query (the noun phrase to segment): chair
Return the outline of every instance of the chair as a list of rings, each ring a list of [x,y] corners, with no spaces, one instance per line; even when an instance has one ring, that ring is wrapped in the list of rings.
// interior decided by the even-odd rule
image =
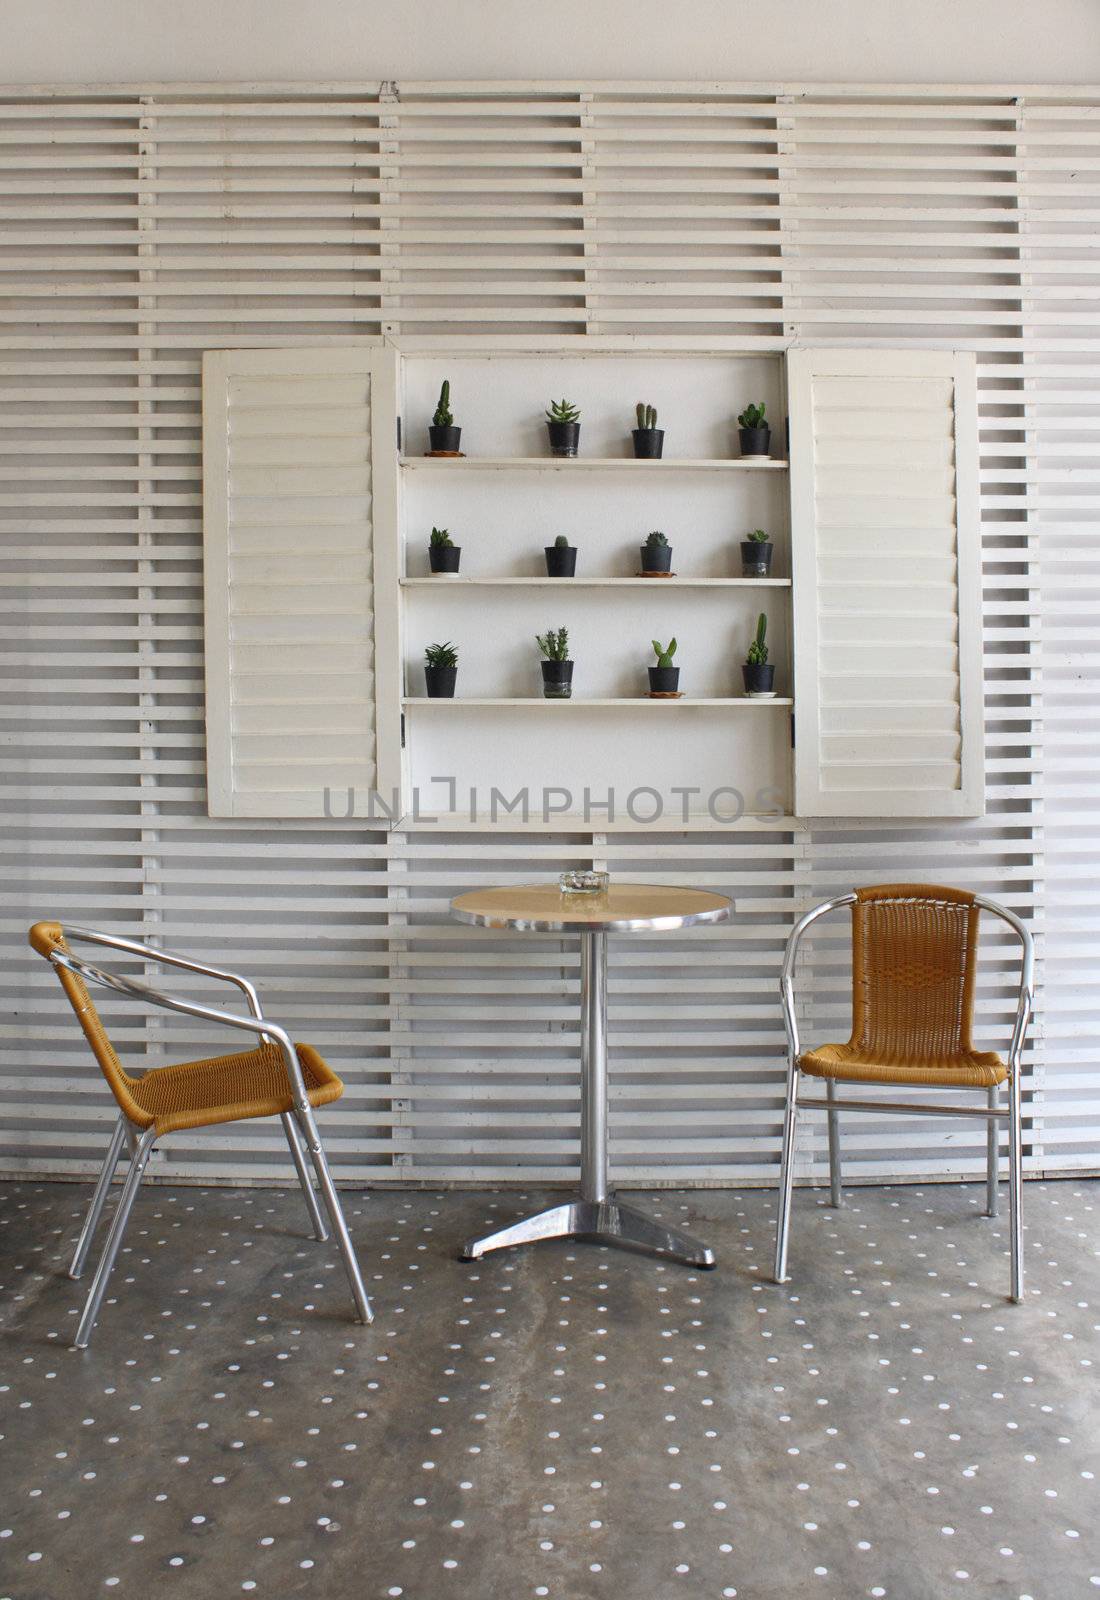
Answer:
[[[53,965],[120,1110],[69,1272],[73,1280],[81,1277],[124,1144],[131,1160],[77,1331],[74,1348],[86,1349],[154,1141],[170,1132],[271,1115],[280,1116],[316,1239],[322,1242],[329,1237],[306,1164],[305,1151],[311,1158],[351,1286],[358,1321],[371,1323],[372,1313],[347,1226],[316,1125],[313,1109],[339,1099],[344,1084],[311,1046],[293,1043],[284,1029],[263,1016],[255,988],[247,979],[131,940],[52,922],[39,922],[29,931],[30,944]],[[257,1035],[257,1046],[244,1052],[152,1069],[137,1077],[124,1070],[88,992],[88,983],[104,986],[120,994]],[[236,1015],[159,992],[130,978],[89,965],[72,954],[69,941],[92,943],[150,962],[183,969],[235,985],[246,997],[250,1016]]]
[[[996,1215],[998,1186],[998,1127],[1007,1119],[1009,1134],[1011,1301],[1020,1301],[1023,1284],[1021,1206],[1022,1153],[1020,1055],[1032,1004],[1033,945],[1029,932],[1016,915],[983,896],[929,884],[895,884],[860,889],[818,905],[799,920],[787,943],[780,986],[789,1049],[774,1274],[776,1283],[786,1282],[796,1121],[802,1110],[825,1111],[828,1121],[831,1203],[841,1206],[840,1111],[984,1118],[987,1124],[987,1215]],[[852,1029],[849,1041],[801,1051],[795,1011],[794,966],[800,942],[809,927],[826,914],[850,905],[852,930]],[[1017,1010],[1006,1063],[996,1054],[975,1051],[972,1044],[972,1016],[980,915],[984,911],[1005,921],[1017,936],[1022,948]],[[985,1106],[839,1097],[837,1084],[867,1084],[986,1091]],[[800,1090],[803,1077],[825,1080],[826,1098],[802,1099]],[[1001,1086],[1007,1082],[1008,1108],[999,1104]]]

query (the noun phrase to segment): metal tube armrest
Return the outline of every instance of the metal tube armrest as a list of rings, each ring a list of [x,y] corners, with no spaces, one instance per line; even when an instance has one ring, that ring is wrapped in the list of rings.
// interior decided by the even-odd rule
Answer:
[[[67,942],[74,940],[102,945],[159,964],[173,966],[236,985],[246,996],[253,1016],[260,1017],[262,1013],[258,996],[254,985],[249,980],[238,974],[197,962],[189,958],[170,953],[142,942],[77,926],[64,926],[62,931]]]
[[[999,917],[1013,930],[1021,944],[1021,965],[1017,1009],[1008,1054],[1009,1075],[1016,1076],[1019,1066],[1019,1059],[1032,1009],[1034,988],[1034,943],[1029,929],[1017,914],[985,896],[975,895],[975,902],[981,909]]]
[[[796,1064],[800,1053],[800,1044],[795,1013],[794,968],[798,949],[804,934],[813,922],[834,910],[855,903],[857,896],[850,892],[818,905],[803,915],[791,931],[786,945],[780,980],[780,990],[784,1019],[788,1040],[789,1060]]]
[[[99,968],[55,949],[49,958],[53,964],[63,966],[85,980],[111,989],[125,996],[212,1022],[246,1030],[277,1042],[282,1052],[290,1080],[296,1107],[309,1107],[301,1068],[294,1045],[286,1031],[269,1020],[256,1015],[245,1017],[165,994],[135,980]]]

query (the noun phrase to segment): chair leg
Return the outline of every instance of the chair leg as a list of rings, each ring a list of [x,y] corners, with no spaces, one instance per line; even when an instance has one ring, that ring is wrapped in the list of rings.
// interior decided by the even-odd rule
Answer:
[[[320,1189],[324,1198],[352,1291],[358,1320],[367,1324],[373,1322],[373,1315],[344,1215],[331,1175],[311,1107],[307,1105],[296,1109],[296,1115],[316,1172]]]
[[[841,1185],[841,1153],[839,1115],[838,1110],[830,1108],[827,1115],[830,1186],[830,1200],[833,1208],[843,1207],[843,1197]],[[833,1104],[836,1100],[836,1084],[831,1078],[826,1081],[826,1098]]]
[[[797,1116],[798,1072],[797,1065],[791,1061],[788,1070],[779,1187],[775,1259],[773,1276],[776,1283],[783,1284],[787,1279],[787,1252],[792,1198],[794,1142]]]
[[[1023,1297],[1022,1204],[1022,1095],[1018,1065],[1009,1083],[1009,1181],[1010,1215],[1011,1300],[1018,1304]]]
[[[120,1114],[115,1126],[93,1193],[89,1208],[81,1230],[68,1275],[78,1281],[84,1270],[92,1241],[99,1224],[125,1140],[125,1118]]]
[[[986,1217],[995,1218],[998,1212],[999,1146],[999,1121],[991,1116],[987,1121],[987,1194]],[[998,1086],[990,1086],[987,1096],[988,1106],[992,1110],[997,1107],[999,1097]]]
[[[155,1138],[155,1128],[151,1126],[142,1133],[127,1172],[116,1211],[111,1223],[104,1249],[96,1269],[74,1341],[74,1348],[81,1349],[87,1348],[105,1291]]]
[[[287,1111],[280,1116],[309,1215],[315,1239],[319,1242],[325,1242],[329,1236],[318,1202],[303,1152],[297,1123],[293,1114]]]

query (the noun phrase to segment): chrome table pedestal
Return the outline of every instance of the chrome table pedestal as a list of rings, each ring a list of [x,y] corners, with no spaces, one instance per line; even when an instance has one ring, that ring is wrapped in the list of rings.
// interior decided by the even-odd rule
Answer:
[[[456,917],[479,925],[536,931],[577,931],[581,940],[581,1179],[579,1196],[468,1242],[461,1252],[462,1259],[475,1260],[496,1250],[546,1239],[572,1238],[652,1252],[694,1267],[711,1268],[716,1265],[713,1251],[679,1231],[668,1228],[615,1198],[608,1185],[607,956],[608,931],[668,929],[729,919],[730,902],[724,897],[693,890],[673,890],[660,886],[627,885],[611,887],[605,895],[592,896],[590,906],[577,906],[582,897],[544,888],[482,891],[459,897],[452,903]]]

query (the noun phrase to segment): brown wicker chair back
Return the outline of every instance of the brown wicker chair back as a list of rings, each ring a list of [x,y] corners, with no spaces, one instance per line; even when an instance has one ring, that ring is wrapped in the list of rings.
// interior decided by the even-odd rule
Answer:
[[[859,889],[852,911],[853,1005],[851,1047],[884,1064],[921,1062],[929,1066],[952,1063],[972,1050],[972,1020],[980,912],[971,893],[951,888],[916,884],[892,884]]]

